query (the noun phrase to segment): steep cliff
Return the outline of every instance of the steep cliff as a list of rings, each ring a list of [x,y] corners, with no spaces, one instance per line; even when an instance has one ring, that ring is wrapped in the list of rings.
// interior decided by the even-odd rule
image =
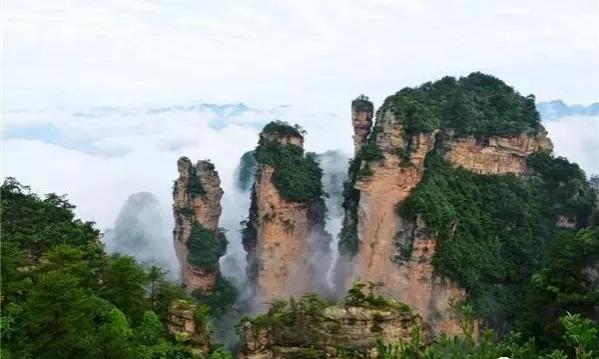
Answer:
[[[261,358],[318,358],[377,357],[377,343],[386,345],[412,341],[418,331],[420,336],[416,344],[425,345],[430,339],[428,328],[417,313],[413,312],[408,305],[386,299],[378,294],[367,294],[363,285],[358,285],[351,290],[343,305],[334,305],[323,302],[313,295],[306,295],[298,300],[282,301],[275,302],[265,314],[241,322],[239,326],[241,338],[241,351],[239,357],[248,359]]]
[[[174,203],[173,208],[175,220],[174,239],[175,250],[181,267],[181,272],[183,281],[188,290],[193,291],[198,289],[205,292],[211,292],[219,275],[218,259],[226,252],[227,242],[223,232],[218,227],[219,218],[222,210],[220,202],[223,192],[220,186],[220,179],[214,165],[208,161],[200,161],[194,166],[188,158],[182,157],[178,161],[179,178],[175,181],[173,191]]]
[[[374,110],[374,106],[372,102],[370,102],[366,96],[361,95],[361,96],[352,101],[351,107],[352,115],[352,123],[354,131],[353,139],[354,141],[354,153],[358,153],[361,149],[370,131]]]
[[[303,154],[303,135],[299,129],[280,122],[274,122],[267,125],[260,135],[259,144],[255,151],[255,156],[259,165],[252,194],[252,202],[248,219],[243,230],[243,242],[248,255],[248,276],[255,290],[256,303],[260,306],[274,299],[294,295],[300,295],[310,290],[321,292],[327,290],[326,273],[330,260],[329,245],[330,237],[324,230],[325,207],[321,182],[322,172],[313,154]]]
[[[538,163],[531,163],[531,158],[541,153],[551,163],[560,160],[547,155],[552,149],[535,110],[533,97],[523,97],[498,79],[477,73],[458,80],[448,78],[413,89],[405,89],[388,98],[378,111],[375,124],[351,164],[344,194],[345,215],[340,244],[344,259],[336,266],[346,285],[353,279],[384,283],[386,293],[415,307],[436,332],[457,332],[458,326],[449,305],[463,301],[473,303],[478,312],[492,323],[514,314],[523,294],[519,289],[540,259],[541,253],[561,217],[568,225],[579,226],[583,221],[578,210],[586,211],[588,199],[570,207],[548,193],[547,179],[540,175]],[[573,169],[569,178],[578,183],[581,175]],[[564,197],[577,197],[574,185]],[[582,184],[581,193],[588,193]]]

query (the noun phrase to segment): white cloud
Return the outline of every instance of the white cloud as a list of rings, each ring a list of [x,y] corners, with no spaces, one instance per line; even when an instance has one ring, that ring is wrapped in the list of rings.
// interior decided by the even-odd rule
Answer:
[[[599,116],[567,116],[544,124],[554,144],[554,152],[558,155],[566,157],[570,160],[578,163],[588,176],[592,174],[599,174],[599,143]]]
[[[404,87],[449,75],[462,75],[478,70],[495,74],[524,94],[535,93],[540,100],[560,98],[577,103],[596,101],[599,90],[597,4],[591,0],[568,3],[553,1],[505,1],[494,3],[466,0],[438,2],[419,0],[377,0],[368,2],[353,0],[262,1],[250,4],[185,0],[52,0],[6,0],[1,22],[5,29],[4,54],[4,105],[14,111],[6,114],[3,126],[7,132],[39,128],[38,133],[7,136],[3,142],[3,175],[14,176],[42,192],[68,193],[82,218],[96,220],[101,228],[111,227],[124,201],[132,193],[146,190],[155,194],[163,207],[164,217],[172,221],[170,188],[176,176],[176,159],[184,154],[193,160],[211,158],[220,172],[225,192],[223,221],[231,229],[246,212],[247,202],[232,190],[232,174],[241,154],[256,145],[258,124],[277,118],[300,124],[308,130],[306,149],[318,152],[337,148],[351,154],[350,100],[363,92],[379,105],[385,97]],[[547,124],[557,152],[579,162],[588,172],[597,173],[597,121],[579,118]],[[210,125],[219,118],[214,113],[177,110],[150,115],[147,108],[179,104],[195,104],[199,100],[216,103],[247,103],[259,109],[227,120],[229,125],[219,130]],[[115,108],[89,109],[107,105]]]
[[[188,107],[174,107],[159,111],[144,108],[84,109],[76,113],[44,111],[11,112],[5,117],[2,160],[4,176],[12,176],[41,193],[67,194],[73,204],[77,205],[76,213],[81,218],[95,221],[102,230],[113,226],[122,205],[131,194],[142,191],[153,193],[160,203],[162,217],[166,219],[166,232],[161,234],[166,240],[165,249],[172,249],[172,183],[177,177],[176,160],[183,155],[194,160],[211,159],[219,172],[225,192],[221,225],[229,230],[230,251],[238,254],[243,252],[239,235],[239,223],[247,214],[250,196],[235,189],[233,175],[242,153],[256,147],[260,125],[277,117],[294,122],[301,119],[309,132],[306,149],[320,152],[330,148],[351,148],[351,135],[335,129],[340,120],[332,115],[308,113],[286,106],[263,111],[247,110],[240,114],[221,117],[210,111],[181,110]],[[52,129],[53,136],[48,136],[48,128]]]

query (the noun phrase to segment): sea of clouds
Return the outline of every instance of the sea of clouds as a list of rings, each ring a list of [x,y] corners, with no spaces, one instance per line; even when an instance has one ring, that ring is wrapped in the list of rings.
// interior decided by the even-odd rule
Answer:
[[[248,215],[249,193],[240,190],[235,184],[234,174],[242,154],[256,146],[259,131],[265,123],[277,119],[300,124],[308,131],[306,138],[306,150],[321,153],[331,150],[337,150],[337,155],[323,159],[322,165],[327,173],[339,175],[344,172],[347,160],[352,154],[350,110],[348,101],[347,109],[333,113],[320,113],[290,106],[279,106],[268,109],[255,109],[242,104],[224,105],[205,104],[154,108],[93,108],[74,111],[12,111],[5,115],[2,144],[2,175],[15,177],[41,194],[51,192],[65,194],[77,206],[76,213],[80,218],[97,222],[98,228],[104,231],[113,228],[126,201],[134,193],[149,192],[157,199],[156,215],[160,216],[162,225],[153,227],[162,241],[154,239],[150,247],[145,249],[143,258],[150,257],[154,251],[175,256],[172,247],[172,183],[177,178],[176,161],[181,156],[186,156],[193,160],[210,159],[219,171],[224,191],[221,226],[227,229],[230,245],[227,258],[223,259],[228,275],[241,280],[244,268],[243,261],[244,256],[239,233],[239,222]],[[599,173],[599,116],[566,115],[544,123],[555,146],[555,153],[579,163],[588,175]],[[328,200],[331,210],[326,228],[333,234],[338,233],[341,221],[338,204],[339,196],[335,196]],[[329,191],[343,179],[324,177]],[[167,259],[163,261],[171,272],[176,272],[176,261]],[[108,248],[116,248],[109,243]]]

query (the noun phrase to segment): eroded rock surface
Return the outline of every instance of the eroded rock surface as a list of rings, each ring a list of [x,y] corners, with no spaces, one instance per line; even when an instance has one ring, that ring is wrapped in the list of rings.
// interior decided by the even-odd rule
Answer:
[[[303,309],[300,303],[297,308],[287,311],[279,322],[271,320],[268,324],[264,324],[261,320],[243,323],[241,329],[241,348],[239,358],[251,359],[264,358],[272,359],[279,358],[344,358],[353,353],[360,353],[360,357],[377,358],[376,346],[377,338],[385,344],[395,344],[401,341],[409,341],[415,329],[420,331],[422,345],[430,340],[430,332],[419,315],[414,312],[406,305],[384,308],[369,308],[358,306],[347,306],[337,305],[319,309]]]
[[[354,143],[354,152],[358,153],[361,149],[370,131],[372,124],[374,105],[365,96],[361,96],[352,101],[351,107],[352,115],[352,123],[354,131],[353,139]]]
[[[194,223],[198,224],[216,236],[218,229],[218,224],[222,209],[220,202],[223,194],[218,173],[215,169],[213,164],[208,161],[200,161],[194,166],[188,158],[182,157],[178,161],[179,178],[175,181],[173,191],[174,203],[173,208],[175,220],[174,239],[175,250],[181,267],[181,273],[183,282],[190,291],[198,289],[208,292],[212,290],[218,275],[218,270],[204,268],[193,265],[188,261],[189,251],[186,243],[190,238]]]
[[[259,165],[253,189],[249,223],[245,231],[254,232],[249,235],[244,234],[244,246],[248,254],[248,278],[255,294],[254,301],[258,309],[264,308],[267,303],[279,298],[285,298],[291,295],[300,295],[312,290],[321,294],[327,291],[326,274],[331,260],[329,244],[330,238],[324,230],[325,205],[321,197],[304,200],[294,200],[284,197],[275,184],[274,177],[278,168],[258,161]],[[276,146],[296,146],[303,150],[303,136],[293,129],[287,131],[262,133],[259,146],[268,146],[270,151],[277,151]]]
[[[178,341],[190,343],[195,354],[204,354],[209,352],[210,348],[210,336],[203,323],[199,322],[196,316],[196,312],[197,306],[187,301],[179,300],[173,303],[169,309],[167,316],[166,328],[169,334],[174,336]]]
[[[437,243],[435,234],[427,232],[422,220],[409,221],[399,216],[395,210],[398,204],[407,199],[411,192],[421,182],[425,169],[425,160],[428,153],[440,144],[436,143],[439,131],[426,132],[415,135],[406,135],[403,123],[391,110],[384,110],[379,116],[373,130],[376,147],[382,151],[382,159],[360,165],[369,167],[370,175],[358,177],[353,187],[360,192],[357,207],[357,234],[360,247],[348,266],[339,265],[340,270],[347,272],[346,285],[357,278],[364,281],[384,283],[385,293],[414,307],[431,326],[435,332],[457,333],[460,328],[449,303],[465,299],[466,292],[450,280],[436,275],[432,263]],[[506,174],[525,175],[529,173],[525,159],[535,151],[551,151],[551,142],[543,135],[520,135],[508,137],[489,137],[480,141],[473,137],[455,138],[448,132],[443,139],[444,156],[452,164],[482,174]],[[412,243],[410,253],[400,253],[402,243]]]

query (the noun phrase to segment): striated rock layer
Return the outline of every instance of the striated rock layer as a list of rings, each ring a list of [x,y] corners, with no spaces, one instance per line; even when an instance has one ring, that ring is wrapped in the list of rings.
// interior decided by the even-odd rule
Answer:
[[[200,225],[217,236],[219,218],[222,210],[220,202],[223,194],[218,173],[215,169],[213,164],[208,161],[200,161],[194,166],[188,158],[182,157],[178,161],[179,178],[175,181],[173,191],[174,203],[173,208],[175,220],[174,243],[177,256],[181,269],[182,280],[188,290],[192,291],[198,289],[209,292],[213,289],[218,275],[218,270],[204,268],[192,265],[188,260],[189,252],[186,243],[191,236],[194,223]]]
[[[380,309],[355,306],[329,306],[320,311],[294,314],[297,319],[292,323],[284,323],[261,326],[251,322],[244,323],[241,328],[241,346],[238,358],[251,359],[308,358],[347,358],[351,353],[361,353],[359,357],[372,358],[379,357],[376,351],[377,339],[386,344],[393,344],[403,341],[410,341],[415,328],[420,328],[422,344],[426,344],[430,337],[428,328],[422,321],[421,317],[413,312],[409,308],[388,308]]]
[[[339,265],[340,271],[348,272],[345,285],[358,278],[364,281],[383,282],[385,293],[414,307],[436,332],[459,333],[459,325],[450,308],[450,303],[464,299],[467,293],[454,283],[435,274],[432,262],[437,243],[435,235],[427,232],[421,220],[409,221],[397,215],[395,209],[397,205],[406,199],[421,180],[425,170],[424,163],[426,156],[435,146],[436,131],[410,136],[406,136],[402,122],[390,109],[379,112],[373,132],[375,144],[382,152],[382,159],[368,163],[361,163],[362,167],[369,166],[371,175],[358,177],[353,187],[360,192],[357,207],[356,225],[359,247],[348,268]],[[451,163],[481,174],[527,174],[526,157],[534,152],[551,150],[551,142],[542,135],[531,136],[523,135],[508,137],[490,137],[480,141],[473,137],[453,138],[451,134],[444,134],[445,158]],[[403,243],[414,243],[408,260],[403,259],[397,248]]]

